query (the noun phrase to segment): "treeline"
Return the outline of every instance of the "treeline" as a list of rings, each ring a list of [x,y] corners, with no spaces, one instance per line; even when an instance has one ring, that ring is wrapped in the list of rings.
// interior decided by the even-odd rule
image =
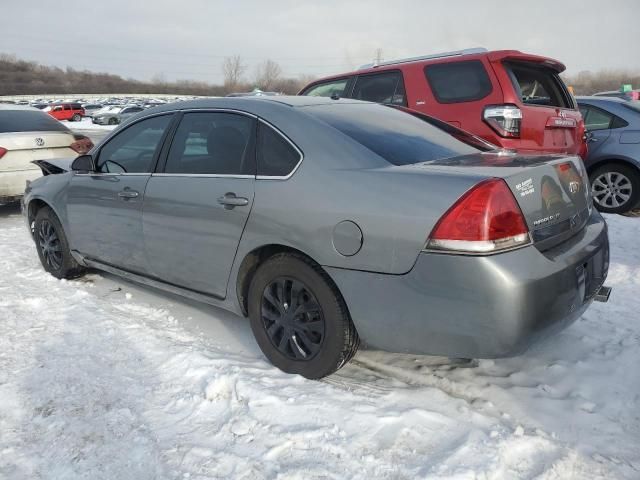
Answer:
[[[251,81],[245,81],[242,75],[245,68],[240,62],[238,56],[229,58],[239,60],[233,81],[229,81],[228,73],[223,65],[224,85],[215,85],[210,83],[188,80],[180,80],[173,82],[165,81],[162,75],[158,75],[150,82],[144,82],[107,73],[97,73],[84,70],[78,70],[70,67],[62,68],[46,66],[36,62],[20,60],[14,56],[0,53],[0,96],[5,95],[72,94],[77,93],[98,94],[102,93],[125,94],[142,94],[146,93],[213,96],[221,96],[234,92],[248,91],[258,88],[267,91],[275,91],[286,94],[295,94],[310,79],[306,78],[294,79],[283,77],[281,69],[277,63],[270,60],[256,67],[256,78]]]
[[[595,72],[587,71],[583,71],[573,75],[561,75],[566,84],[572,86],[576,95],[588,95],[603,91],[619,90],[623,84],[631,84],[633,88],[640,88],[640,72],[632,72],[624,70],[602,70]]]

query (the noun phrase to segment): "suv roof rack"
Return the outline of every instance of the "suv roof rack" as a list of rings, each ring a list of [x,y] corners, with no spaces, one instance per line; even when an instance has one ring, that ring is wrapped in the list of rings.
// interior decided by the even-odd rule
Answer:
[[[382,66],[413,62],[439,58],[458,56],[469,55],[473,54],[484,53],[488,51],[485,47],[477,47],[475,48],[471,48],[454,51],[433,54],[394,60],[375,63],[366,64],[359,67],[359,70]]]

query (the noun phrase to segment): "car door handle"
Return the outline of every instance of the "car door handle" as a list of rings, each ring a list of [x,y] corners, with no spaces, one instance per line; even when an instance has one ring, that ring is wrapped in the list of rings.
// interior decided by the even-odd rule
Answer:
[[[119,198],[128,199],[135,198],[139,196],[139,192],[130,190],[123,190],[118,193]]]
[[[244,206],[248,205],[249,201],[246,197],[237,197],[234,192],[229,192],[222,196],[217,199],[219,204],[224,205],[225,209],[232,209],[238,206]]]

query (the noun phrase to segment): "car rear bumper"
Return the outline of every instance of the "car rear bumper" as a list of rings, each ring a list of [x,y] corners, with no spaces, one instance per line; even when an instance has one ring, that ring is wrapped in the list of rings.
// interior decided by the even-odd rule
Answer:
[[[538,338],[551,334],[571,324],[587,309],[606,277],[609,261],[609,249],[606,222],[594,209],[586,227],[572,238],[543,253],[533,246],[490,256],[473,256],[421,253],[412,270],[404,275],[389,275],[332,268],[326,268],[345,298],[353,320],[363,342],[370,347],[389,351],[471,358],[496,358],[520,353]]]
[[[0,171],[0,203],[7,203],[16,199],[24,194],[27,179],[28,181],[33,180],[43,175],[38,167],[33,169],[12,171]]]

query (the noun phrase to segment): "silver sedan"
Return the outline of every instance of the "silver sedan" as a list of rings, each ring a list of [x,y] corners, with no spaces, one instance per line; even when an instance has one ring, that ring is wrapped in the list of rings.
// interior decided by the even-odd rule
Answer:
[[[156,108],[129,119],[86,155],[73,160],[39,162],[47,175],[31,183],[25,195],[23,209],[44,269],[60,279],[81,275],[90,266],[248,316],[258,344],[268,359],[282,370],[312,378],[327,376],[344,365],[362,344],[383,350],[473,358],[506,356],[520,352],[535,339],[559,330],[580,316],[594,299],[607,300],[608,241],[606,223],[592,205],[585,169],[577,156],[523,156],[500,150],[460,130],[421,114],[353,100],[300,97],[248,97],[189,101]]]

